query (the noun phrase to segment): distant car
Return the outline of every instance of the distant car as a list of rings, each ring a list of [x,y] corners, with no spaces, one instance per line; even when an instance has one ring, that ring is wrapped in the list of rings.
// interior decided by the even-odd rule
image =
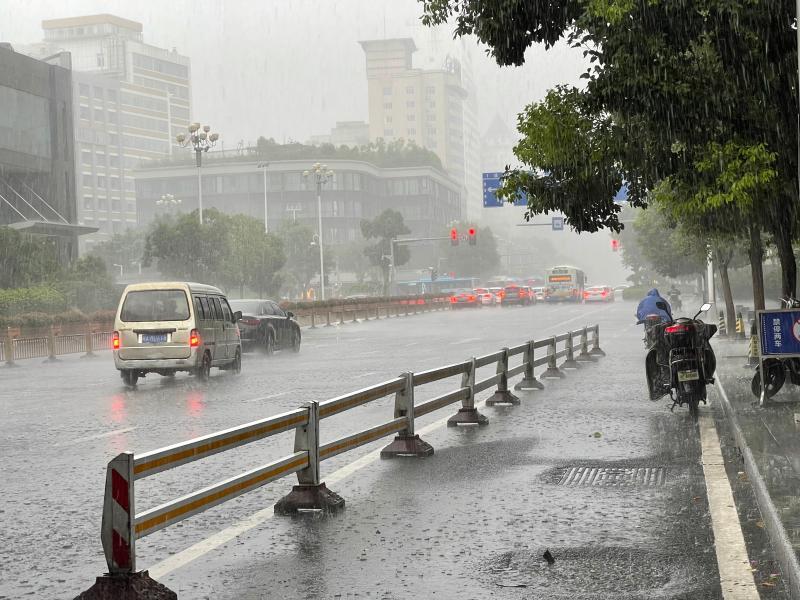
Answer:
[[[234,311],[241,311],[242,315],[239,323],[242,345],[244,349],[260,349],[269,356],[277,349],[290,349],[294,352],[300,352],[301,334],[299,325],[295,319],[293,313],[285,311],[274,301],[262,299],[242,299],[229,301]]]
[[[455,309],[458,308],[480,308],[482,305],[478,298],[478,296],[473,289],[464,289],[462,290],[457,290],[452,293],[450,298],[451,308]]]
[[[535,288],[531,288],[535,298],[537,302],[543,302],[545,299],[545,288],[543,287],[533,287]]]
[[[610,286],[606,286],[595,286],[584,289],[584,302],[613,302],[615,298],[614,290]]]
[[[521,286],[525,294],[527,301],[527,305],[531,305],[535,304],[537,300],[532,288],[528,286]]]
[[[622,284],[618,285],[613,288],[614,292],[623,292],[623,291],[632,286],[629,284]]]
[[[483,306],[493,306],[495,303],[495,297],[493,293],[487,288],[476,288],[474,291]]]
[[[493,294],[494,298],[495,305],[499,306],[501,304],[502,298],[504,294],[504,288],[500,287],[488,287],[489,292]]]
[[[505,286],[503,290],[503,294],[501,302],[501,306],[520,305],[520,306],[529,304],[529,299],[527,293],[523,287],[515,284]]]

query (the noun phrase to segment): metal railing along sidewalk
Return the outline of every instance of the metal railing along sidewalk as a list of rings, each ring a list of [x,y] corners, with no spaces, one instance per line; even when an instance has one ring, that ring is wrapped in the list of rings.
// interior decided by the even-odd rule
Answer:
[[[599,345],[599,324],[540,340],[534,340],[461,362],[416,373],[407,372],[395,378],[322,402],[312,401],[295,410],[144,453],[123,452],[108,463],[101,531],[101,538],[109,574],[98,578],[94,586],[80,595],[81,599],[118,597],[122,590],[141,589],[134,598],[177,598],[175,594],[136,569],[136,542],[146,536],[217,505],[291,474],[297,474],[298,483],[289,494],[276,503],[274,509],[277,514],[291,514],[306,510],[333,512],[344,508],[345,500],[326,487],[320,472],[320,462],[393,434],[395,439],[381,451],[381,458],[431,456],[435,449],[415,433],[415,419],[455,403],[462,403],[457,412],[447,422],[448,426],[469,425],[486,426],[489,420],[476,409],[475,398],[478,393],[494,388],[494,393],[485,404],[519,404],[520,400],[509,388],[509,379],[520,375],[524,376],[513,390],[529,391],[544,388],[533,372],[538,367],[546,367],[542,378],[564,377],[563,369],[578,368],[580,362],[593,362],[604,354]],[[293,451],[254,469],[241,473],[157,506],[138,511],[135,482],[173,468],[288,431],[295,431]],[[319,434],[321,420],[391,395],[395,397],[393,416],[387,421],[321,445]],[[461,378],[454,389],[421,402],[414,397],[421,386],[455,377]],[[496,365],[494,375],[476,380],[477,370]],[[521,357],[514,367],[509,363]]]

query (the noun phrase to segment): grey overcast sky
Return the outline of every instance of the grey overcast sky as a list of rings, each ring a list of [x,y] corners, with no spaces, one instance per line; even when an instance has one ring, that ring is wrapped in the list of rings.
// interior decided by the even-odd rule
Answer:
[[[306,141],[313,134],[327,133],[337,120],[367,120],[365,61],[358,40],[412,36],[421,50],[415,55],[415,67],[440,66],[432,54],[445,53],[452,37],[452,26],[433,33],[419,23],[420,5],[416,0],[61,0],[0,0],[0,41],[30,43],[42,40],[41,20],[100,13],[110,13],[143,23],[144,42],[178,51],[192,60],[194,119],[207,122],[222,133],[226,147],[255,140],[260,134],[282,140]],[[498,113],[513,131],[517,114],[528,102],[541,98],[547,89],[558,83],[577,82],[583,63],[580,53],[562,46],[546,53],[542,48],[530,49],[524,68],[499,68],[481,49],[476,51],[475,77],[479,80],[479,118],[483,130]],[[438,48],[430,43],[431,38],[439,38]]]

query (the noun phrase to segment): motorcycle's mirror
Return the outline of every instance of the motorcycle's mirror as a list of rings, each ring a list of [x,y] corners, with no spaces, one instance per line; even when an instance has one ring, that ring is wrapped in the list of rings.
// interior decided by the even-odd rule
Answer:
[[[702,304],[699,311],[697,312],[693,318],[693,319],[697,319],[697,318],[701,313],[705,313],[709,311],[712,307],[711,303],[705,302],[707,303]]]

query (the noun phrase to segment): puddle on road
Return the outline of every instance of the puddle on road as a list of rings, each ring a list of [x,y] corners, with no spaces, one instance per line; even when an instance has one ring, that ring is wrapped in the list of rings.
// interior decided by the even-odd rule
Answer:
[[[601,547],[561,548],[549,548],[556,561],[550,566],[542,556],[543,551],[515,550],[492,556],[482,567],[479,577],[490,585],[505,588],[525,588],[524,598],[612,598],[619,600],[698,598],[715,598],[718,593],[718,586],[714,586],[711,574],[703,573],[691,556],[669,556],[638,548]]]

